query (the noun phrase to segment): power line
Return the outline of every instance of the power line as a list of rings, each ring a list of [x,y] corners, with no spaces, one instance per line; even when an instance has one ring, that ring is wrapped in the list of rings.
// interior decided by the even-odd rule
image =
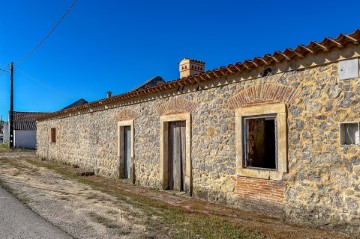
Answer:
[[[32,55],[47,39],[57,27],[62,21],[65,17],[67,15],[78,0],[74,0],[73,2],[67,10],[63,15],[57,22],[54,26],[48,33],[40,42],[40,43],[33,48],[30,52],[21,59],[19,61],[15,62],[15,64],[19,64],[20,63]]]
[[[23,75],[28,79],[47,89],[60,96],[65,97],[69,99],[71,99],[71,97],[65,93],[53,88],[54,87],[49,86],[48,84],[44,83],[38,79],[30,75],[17,67],[16,66],[15,71],[19,72]]]

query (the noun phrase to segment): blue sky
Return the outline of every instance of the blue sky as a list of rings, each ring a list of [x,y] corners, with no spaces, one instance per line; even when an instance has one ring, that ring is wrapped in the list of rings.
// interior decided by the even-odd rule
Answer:
[[[92,101],[106,97],[106,92],[110,90],[116,95],[130,90],[152,77],[159,75],[166,80],[178,79],[178,62],[185,57],[195,58],[206,62],[206,69],[211,69],[287,48],[294,48],[299,44],[306,44],[314,40],[319,41],[326,37],[336,37],[341,33],[351,33],[360,26],[360,1],[351,0],[345,1],[286,1],[184,0],[180,1],[162,0],[78,0],[75,6],[46,42],[29,58],[15,66],[15,110],[47,112],[57,111],[81,98]],[[0,0],[1,5],[0,24],[0,69],[6,69],[9,62],[16,62],[30,52],[44,37],[71,4],[73,0]],[[6,119],[9,108],[9,73],[0,72],[0,115]]]

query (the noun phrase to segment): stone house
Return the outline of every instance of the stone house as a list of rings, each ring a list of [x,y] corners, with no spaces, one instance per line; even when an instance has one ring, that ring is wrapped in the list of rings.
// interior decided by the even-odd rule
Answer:
[[[360,147],[359,143],[360,85],[359,81],[360,31],[356,29],[354,33],[304,45],[207,71],[203,62],[186,58],[179,63],[180,79],[92,102],[81,106],[63,110],[38,118],[38,157],[70,163],[93,170],[96,174],[112,177],[128,178],[129,183],[160,189],[181,191],[190,196],[242,208],[260,211],[301,223],[334,228],[360,235]]]

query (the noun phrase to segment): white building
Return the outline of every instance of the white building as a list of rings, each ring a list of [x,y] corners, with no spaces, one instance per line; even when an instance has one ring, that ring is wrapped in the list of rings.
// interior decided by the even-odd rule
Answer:
[[[0,143],[8,143],[9,141],[9,123],[7,122],[3,122],[2,129],[2,142],[0,139]]]
[[[36,149],[36,119],[41,116],[48,113],[30,112],[14,112],[13,117],[14,115],[14,147],[17,148]]]

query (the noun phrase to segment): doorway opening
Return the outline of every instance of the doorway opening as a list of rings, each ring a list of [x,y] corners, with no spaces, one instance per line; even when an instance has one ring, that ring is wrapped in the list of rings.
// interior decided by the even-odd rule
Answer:
[[[192,195],[192,174],[191,151],[191,114],[186,112],[187,113],[181,113],[169,115],[162,115],[160,118],[160,175],[163,190],[171,190],[183,192],[190,196]]]
[[[168,127],[168,173],[168,189],[173,190],[180,191],[184,191],[185,186],[186,164],[186,121],[177,121],[175,122],[169,122]]]
[[[124,168],[123,166],[124,173],[123,171],[124,178],[130,178],[130,174],[132,166],[131,161],[131,127],[129,126],[124,126],[123,129],[123,153],[122,157],[124,162]]]
[[[133,150],[135,149],[133,144],[134,140],[133,133],[133,121],[131,120],[129,121],[124,121],[118,122],[118,155],[117,174],[119,178],[128,179],[130,182],[135,183],[134,154]]]

